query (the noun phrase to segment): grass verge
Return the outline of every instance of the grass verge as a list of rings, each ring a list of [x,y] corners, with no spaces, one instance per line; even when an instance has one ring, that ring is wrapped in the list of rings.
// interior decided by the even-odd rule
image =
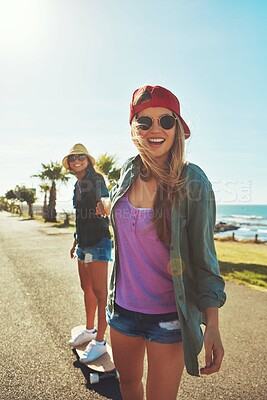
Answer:
[[[56,228],[69,228],[70,230],[74,230],[75,226],[75,223],[72,221],[68,223],[70,224],[66,224],[63,219],[59,218],[57,218],[57,222],[45,222],[42,216],[40,215],[34,215],[33,221],[34,220],[35,220],[48,226]],[[27,213],[22,213],[22,217],[26,219],[30,219]]]
[[[263,244],[245,243],[240,242],[220,241],[215,240],[215,243],[217,254],[222,274],[225,280],[229,280],[255,288],[260,290],[267,291],[267,245]]]

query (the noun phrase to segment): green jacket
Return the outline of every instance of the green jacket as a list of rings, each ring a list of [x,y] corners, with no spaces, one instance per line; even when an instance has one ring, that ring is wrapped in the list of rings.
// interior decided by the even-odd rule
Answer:
[[[171,231],[170,262],[178,315],[181,328],[186,368],[190,375],[199,376],[198,356],[203,345],[203,334],[200,325],[205,322],[203,311],[208,307],[221,307],[227,299],[224,290],[224,282],[220,274],[213,237],[215,220],[215,204],[214,195],[211,184],[202,170],[194,164],[186,163],[181,176],[186,179],[186,188],[187,196],[181,196],[172,207],[171,214]],[[109,284],[108,309],[110,313],[114,314],[114,307],[116,284],[116,270],[119,263],[119,258],[116,237],[116,229],[114,217],[112,210],[118,199],[122,197],[129,188],[139,173],[140,163],[140,155],[127,160],[122,169],[120,179],[109,195],[112,203],[111,220],[115,236],[115,258]]]

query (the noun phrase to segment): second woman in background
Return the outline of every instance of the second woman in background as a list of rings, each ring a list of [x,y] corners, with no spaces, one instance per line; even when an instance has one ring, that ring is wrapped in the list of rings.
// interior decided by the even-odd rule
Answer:
[[[71,258],[78,257],[78,267],[81,286],[84,293],[84,299],[86,315],[86,328],[80,334],[69,341],[70,347],[75,347],[84,343],[89,342],[83,355],[79,360],[83,363],[87,363],[96,359],[106,352],[106,343],[104,339],[105,330],[107,326],[105,314],[105,310],[107,299],[107,271],[108,263],[111,259],[111,243],[108,218],[104,219],[96,215],[95,211],[97,202],[103,197],[108,197],[108,191],[103,178],[101,174],[97,173],[94,168],[95,161],[82,144],[75,144],[62,161],[63,166],[74,173],[77,178],[74,190],[73,203],[76,213],[76,230],[73,244],[70,251]],[[94,323],[96,307],[98,307],[98,319],[97,328],[94,327]]]

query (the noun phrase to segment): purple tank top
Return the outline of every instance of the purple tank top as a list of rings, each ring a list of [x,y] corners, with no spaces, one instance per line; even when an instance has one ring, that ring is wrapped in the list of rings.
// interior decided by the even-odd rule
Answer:
[[[170,256],[169,247],[159,240],[156,231],[153,226],[151,218],[153,214],[153,209],[147,208],[136,208],[128,201],[128,192],[117,203],[114,209],[114,213],[116,225],[119,259],[116,287],[116,295],[115,300],[118,305],[129,310],[139,312],[150,314],[156,314],[167,313],[176,311],[176,306],[172,279],[170,271]]]

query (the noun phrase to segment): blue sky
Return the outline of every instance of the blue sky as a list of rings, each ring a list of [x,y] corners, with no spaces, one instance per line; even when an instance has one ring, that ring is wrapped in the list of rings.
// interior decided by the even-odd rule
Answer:
[[[130,156],[136,153],[130,138],[128,121],[129,103],[133,90],[144,84],[161,85],[173,91],[180,100],[182,115],[191,127],[192,135],[187,144],[187,159],[203,168],[213,184],[218,204],[267,204],[266,168],[267,130],[265,120],[267,100],[267,72],[266,33],[267,3],[263,1],[229,0],[168,0],[164,1],[138,0],[131,2],[116,0],[0,0],[0,136],[3,167],[0,172],[0,196],[17,184],[35,188],[41,183],[29,176],[40,171],[42,162],[60,161],[74,143],[82,142],[95,157],[105,152],[117,155],[119,166]],[[73,180],[66,186],[59,187],[58,200],[59,208],[71,200]]]

